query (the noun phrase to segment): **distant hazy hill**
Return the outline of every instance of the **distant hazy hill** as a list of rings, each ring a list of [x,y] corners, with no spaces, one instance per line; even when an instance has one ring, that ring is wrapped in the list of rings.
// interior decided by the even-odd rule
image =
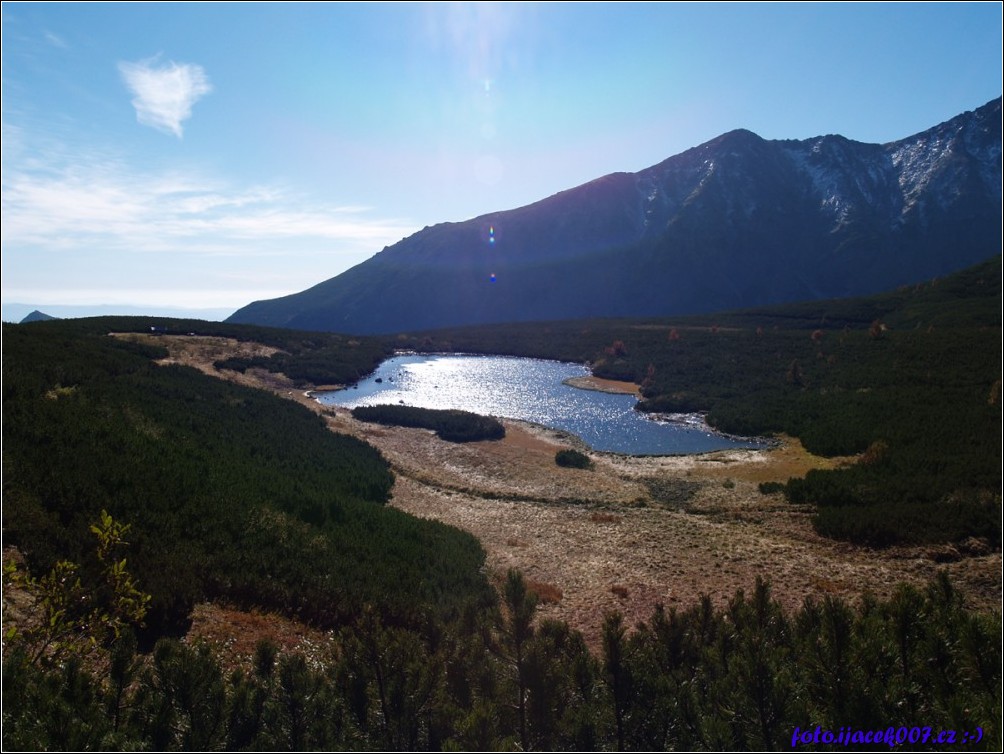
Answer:
[[[0,307],[3,321],[18,323],[35,313],[42,313],[41,306],[45,306],[44,313],[56,319],[74,319],[107,316],[145,316],[212,321],[222,321],[234,311],[234,307],[192,308],[149,305],[151,306],[120,304],[45,304],[4,301]]]
[[[468,324],[590,317],[672,315],[761,306],[782,302],[862,295],[942,275],[989,258],[1001,249],[1001,99],[918,134],[886,145],[858,143],[833,134],[803,141],[767,141],[746,130],[735,130],[638,173],[615,173],[525,207],[423,229],[340,275],[295,295],[249,304],[227,321],[355,333],[389,333]]]
[[[53,320],[58,318],[42,312],[38,310],[34,310],[23,318],[20,322],[22,324],[31,322]]]

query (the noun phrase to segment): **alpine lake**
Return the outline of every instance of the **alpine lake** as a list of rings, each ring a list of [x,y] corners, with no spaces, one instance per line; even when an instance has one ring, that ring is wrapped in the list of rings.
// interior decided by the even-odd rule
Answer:
[[[403,354],[384,361],[368,378],[346,389],[315,394],[320,403],[350,409],[361,406],[396,404],[433,409],[458,409],[499,418],[530,422],[574,435],[595,451],[641,456],[697,454],[730,449],[757,449],[767,447],[769,442],[761,438],[732,437],[713,431],[698,414],[651,416],[636,410],[636,396],[584,389],[567,384],[570,379],[590,376],[589,370],[581,364],[503,356]]]

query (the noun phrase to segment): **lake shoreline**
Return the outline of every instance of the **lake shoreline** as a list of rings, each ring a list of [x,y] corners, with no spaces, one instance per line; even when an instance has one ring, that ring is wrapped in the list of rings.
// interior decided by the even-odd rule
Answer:
[[[739,447],[756,448],[766,444],[759,438],[741,438],[719,432],[706,424],[701,415],[659,416],[637,410],[641,387],[631,382],[606,379],[590,375],[588,365],[544,359],[480,354],[400,354],[383,361],[376,370],[346,391],[325,394],[309,393],[325,404],[347,408],[393,404],[429,409],[457,409],[500,419],[529,420],[576,436],[594,451],[627,455],[675,455],[700,454]]]

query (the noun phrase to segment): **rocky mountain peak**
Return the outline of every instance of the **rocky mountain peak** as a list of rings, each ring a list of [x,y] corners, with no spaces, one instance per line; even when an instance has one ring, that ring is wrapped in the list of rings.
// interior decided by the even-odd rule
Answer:
[[[230,321],[362,333],[409,331],[452,325],[601,316],[642,316],[684,314],[816,298],[865,294],[937,276],[980,262],[1001,249],[1001,99],[890,144],[866,144],[833,134],[804,140],[768,141],[745,129],[733,130],[638,173],[614,173],[524,207],[424,229],[347,272],[294,296],[251,304],[233,315]],[[487,242],[488,227],[494,228],[493,243]]]

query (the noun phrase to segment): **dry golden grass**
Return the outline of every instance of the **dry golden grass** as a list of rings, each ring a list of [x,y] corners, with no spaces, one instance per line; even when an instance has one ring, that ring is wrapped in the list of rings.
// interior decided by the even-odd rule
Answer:
[[[251,671],[255,648],[260,641],[268,640],[276,644],[280,652],[301,652],[312,665],[319,667],[323,664],[331,650],[333,635],[307,626],[302,623],[274,613],[264,613],[254,610],[250,611],[217,604],[202,604],[195,607],[192,617],[192,624],[186,637],[187,642],[199,641],[208,643],[218,651],[227,671],[239,668]]]
[[[617,523],[622,519],[618,516],[607,513],[592,513],[589,518],[593,523]]]
[[[562,590],[555,585],[531,579],[526,580],[528,590],[536,595],[540,604],[556,604],[560,602],[563,596]]]

